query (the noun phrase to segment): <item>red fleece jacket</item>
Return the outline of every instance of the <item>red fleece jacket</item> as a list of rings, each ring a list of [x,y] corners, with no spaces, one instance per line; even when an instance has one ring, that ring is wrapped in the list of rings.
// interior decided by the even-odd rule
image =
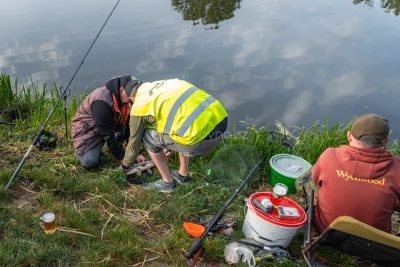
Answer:
[[[312,169],[313,182],[321,187],[318,194],[315,216],[315,225],[320,232],[326,229],[333,220],[338,217],[344,215],[350,216],[360,221],[382,230],[390,233],[391,229],[391,215],[395,209],[400,209],[400,158],[394,156],[382,148],[376,149],[362,149],[346,145],[336,148],[329,148],[322,153],[317,162]]]

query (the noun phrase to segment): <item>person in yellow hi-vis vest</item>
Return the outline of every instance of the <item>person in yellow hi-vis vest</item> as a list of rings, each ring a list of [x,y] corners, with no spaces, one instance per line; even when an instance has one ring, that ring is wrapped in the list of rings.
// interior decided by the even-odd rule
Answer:
[[[161,192],[171,192],[177,185],[188,182],[188,170],[189,158],[207,153],[221,142],[228,123],[228,115],[220,102],[206,92],[183,80],[175,79],[142,83],[132,90],[130,97],[133,102],[130,117],[130,137],[123,160],[122,167],[126,169],[133,165],[140,152],[140,145],[142,141],[160,173],[162,179],[149,183],[143,184],[142,187],[149,189],[155,189]],[[180,165],[179,170],[169,169],[162,149],[166,149],[179,152]]]

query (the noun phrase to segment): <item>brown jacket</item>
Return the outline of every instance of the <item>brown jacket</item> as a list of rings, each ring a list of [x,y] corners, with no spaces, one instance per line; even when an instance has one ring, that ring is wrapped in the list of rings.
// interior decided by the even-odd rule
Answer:
[[[106,86],[104,86],[96,89],[86,97],[82,103],[79,107],[72,119],[71,126],[72,141],[73,147],[76,153],[80,155],[83,155],[104,140],[98,131],[92,112],[91,107],[92,103],[96,101],[103,101],[114,110],[114,105],[112,93],[108,90]],[[118,123],[119,117],[115,116],[115,121],[112,123],[114,124]]]

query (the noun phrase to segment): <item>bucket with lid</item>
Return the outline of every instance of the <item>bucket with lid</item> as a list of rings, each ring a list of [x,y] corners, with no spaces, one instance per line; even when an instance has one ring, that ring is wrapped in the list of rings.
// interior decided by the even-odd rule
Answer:
[[[295,235],[307,221],[307,217],[306,213],[301,206],[286,197],[281,201],[279,207],[285,207],[296,211],[296,217],[284,217],[279,215],[277,207],[276,207],[271,211],[267,213],[260,210],[254,203],[255,199],[262,203],[264,198],[271,199],[273,193],[267,192],[256,192],[249,197],[247,201],[247,210],[242,230],[243,234],[248,238],[251,238],[267,246],[281,246],[285,248],[288,246]]]
[[[289,154],[279,154],[272,156],[269,162],[270,166],[270,181],[272,186],[279,182],[285,184],[288,188],[288,194],[294,193],[296,192],[295,183],[296,179],[300,177],[304,174],[311,168],[311,164],[305,160],[297,156]]]

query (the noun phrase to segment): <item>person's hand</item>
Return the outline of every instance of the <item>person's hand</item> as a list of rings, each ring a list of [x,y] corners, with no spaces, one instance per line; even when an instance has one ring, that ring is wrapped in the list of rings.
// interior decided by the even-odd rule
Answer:
[[[136,160],[138,163],[142,163],[146,161],[146,158],[141,154],[139,154],[136,159]]]
[[[124,172],[125,172],[130,168],[126,166],[125,167],[123,160],[120,160],[120,169]]]
[[[115,161],[111,163],[113,169],[118,168],[122,168],[123,164],[123,160],[119,160],[119,162],[118,160],[119,164],[115,162]]]

